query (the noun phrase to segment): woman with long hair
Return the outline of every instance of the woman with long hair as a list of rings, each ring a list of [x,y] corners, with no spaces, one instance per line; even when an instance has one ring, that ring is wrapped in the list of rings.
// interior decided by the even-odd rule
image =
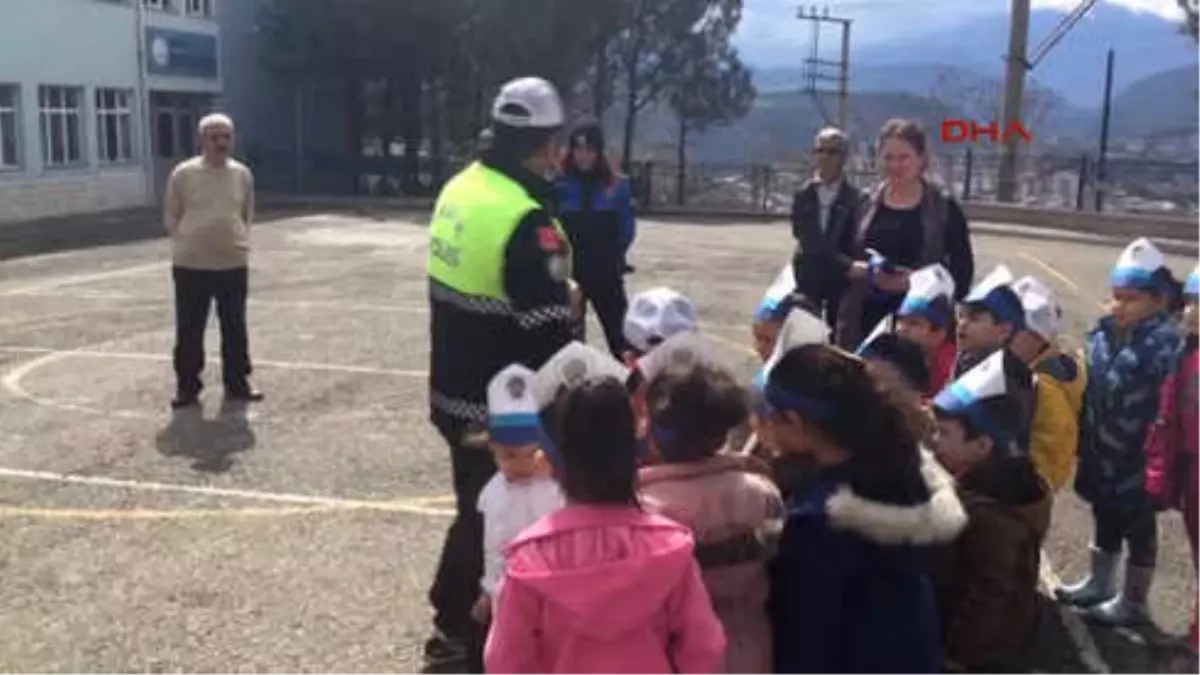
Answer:
[[[974,258],[965,215],[950,190],[926,175],[930,159],[927,134],[916,121],[893,119],[884,124],[878,139],[878,160],[884,178],[870,193],[857,229],[853,255],[856,259],[847,272],[850,282],[839,307],[837,344],[852,349],[884,317],[898,309],[908,286],[908,278],[912,271],[936,263],[942,264],[954,279],[957,297],[961,297],[970,288],[974,272]]]

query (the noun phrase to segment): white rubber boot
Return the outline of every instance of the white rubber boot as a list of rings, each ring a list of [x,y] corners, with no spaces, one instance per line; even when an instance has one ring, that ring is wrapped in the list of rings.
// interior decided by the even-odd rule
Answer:
[[[1088,617],[1100,623],[1115,626],[1127,626],[1149,622],[1148,595],[1151,587],[1155,571],[1153,567],[1142,567],[1127,565],[1123,589],[1118,597],[1090,608],[1087,613]]]

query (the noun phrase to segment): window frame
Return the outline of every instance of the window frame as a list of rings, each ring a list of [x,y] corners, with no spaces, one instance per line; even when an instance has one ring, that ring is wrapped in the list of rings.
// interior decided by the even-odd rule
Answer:
[[[23,88],[20,83],[0,82],[0,91],[10,90],[13,94],[11,106],[6,106],[0,103],[0,120],[7,115],[11,115],[13,120],[13,148],[14,154],[12,163],[6,162],[3,148],[5,135],[3,124],[0,122],[0,173],[15,172],[22,171],[24,167],[23,154],[22,94]]]
[[[45,169],[58,170],[67,170],[86,167],[89,162],[85,124],[86,104],[85,87],[78,85],[42,84],[38,86],[38,102],[39,132],[42,154],[42,164]],[[53,142],[54,128],[53,120],[56,117],[61,117],[62,147],[64,161],[54,162]],[[77,152],[77,157],[70,158],[71,143],[69,120],[74,117],[77,136],[73,145]],[[75,107],[68,107],[68,93],[75,93]],[[61,93],[60,103],[56,106],[51,99],[53,93]]]
[[[96,149],[98,163],[103,166],[129,164],[137,161],[137,147],[134,120],[136,107],[134,91],[128,88],[110,87],[96,87],[93,91],[93,110],[96,123]],[[108,148],[108,128],[106,123],[111,118],[115,127],[118,158],[111,158],[113,148]],[[111,96],[113,106],[106,106],[105,95]],[[128,154],[123,153],[127,148]]]
[[[203,18],[213,18],[215,15],[214,6],[215,0],[183,0],[183,5],[184,13],[190,17]],[[194,9],[194,4],[198,4],[200,6]]]
[[[167,12],[172,11],[173,0],[140,0],[144,8],[153,11]]]

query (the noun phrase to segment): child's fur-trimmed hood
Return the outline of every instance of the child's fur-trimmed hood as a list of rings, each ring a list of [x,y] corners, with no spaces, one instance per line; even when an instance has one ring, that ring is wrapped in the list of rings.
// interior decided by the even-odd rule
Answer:
[[[956,538],[967,523],[968,518],[955,490],[954,479],[940,465],[930,451],[921,448],[921,472],[930,493],[930,498],[926,503],[910,506],[900,506],[869,500],[853,492],[849,486],[842,485],[829,497],[825,505],[828,522],[835,528],[853,531],[877,543],[887,545],[930,545],[948,542]]]

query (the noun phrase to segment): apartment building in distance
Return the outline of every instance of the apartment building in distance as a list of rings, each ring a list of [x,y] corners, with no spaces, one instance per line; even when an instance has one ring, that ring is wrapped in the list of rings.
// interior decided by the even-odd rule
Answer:
[[[0,223],[153,204],[174,163],[196,151],[195,129],[200,116],[220,106],[223,84],[217,3],[238,0],[5,0],[4,20],[0,22]]]

